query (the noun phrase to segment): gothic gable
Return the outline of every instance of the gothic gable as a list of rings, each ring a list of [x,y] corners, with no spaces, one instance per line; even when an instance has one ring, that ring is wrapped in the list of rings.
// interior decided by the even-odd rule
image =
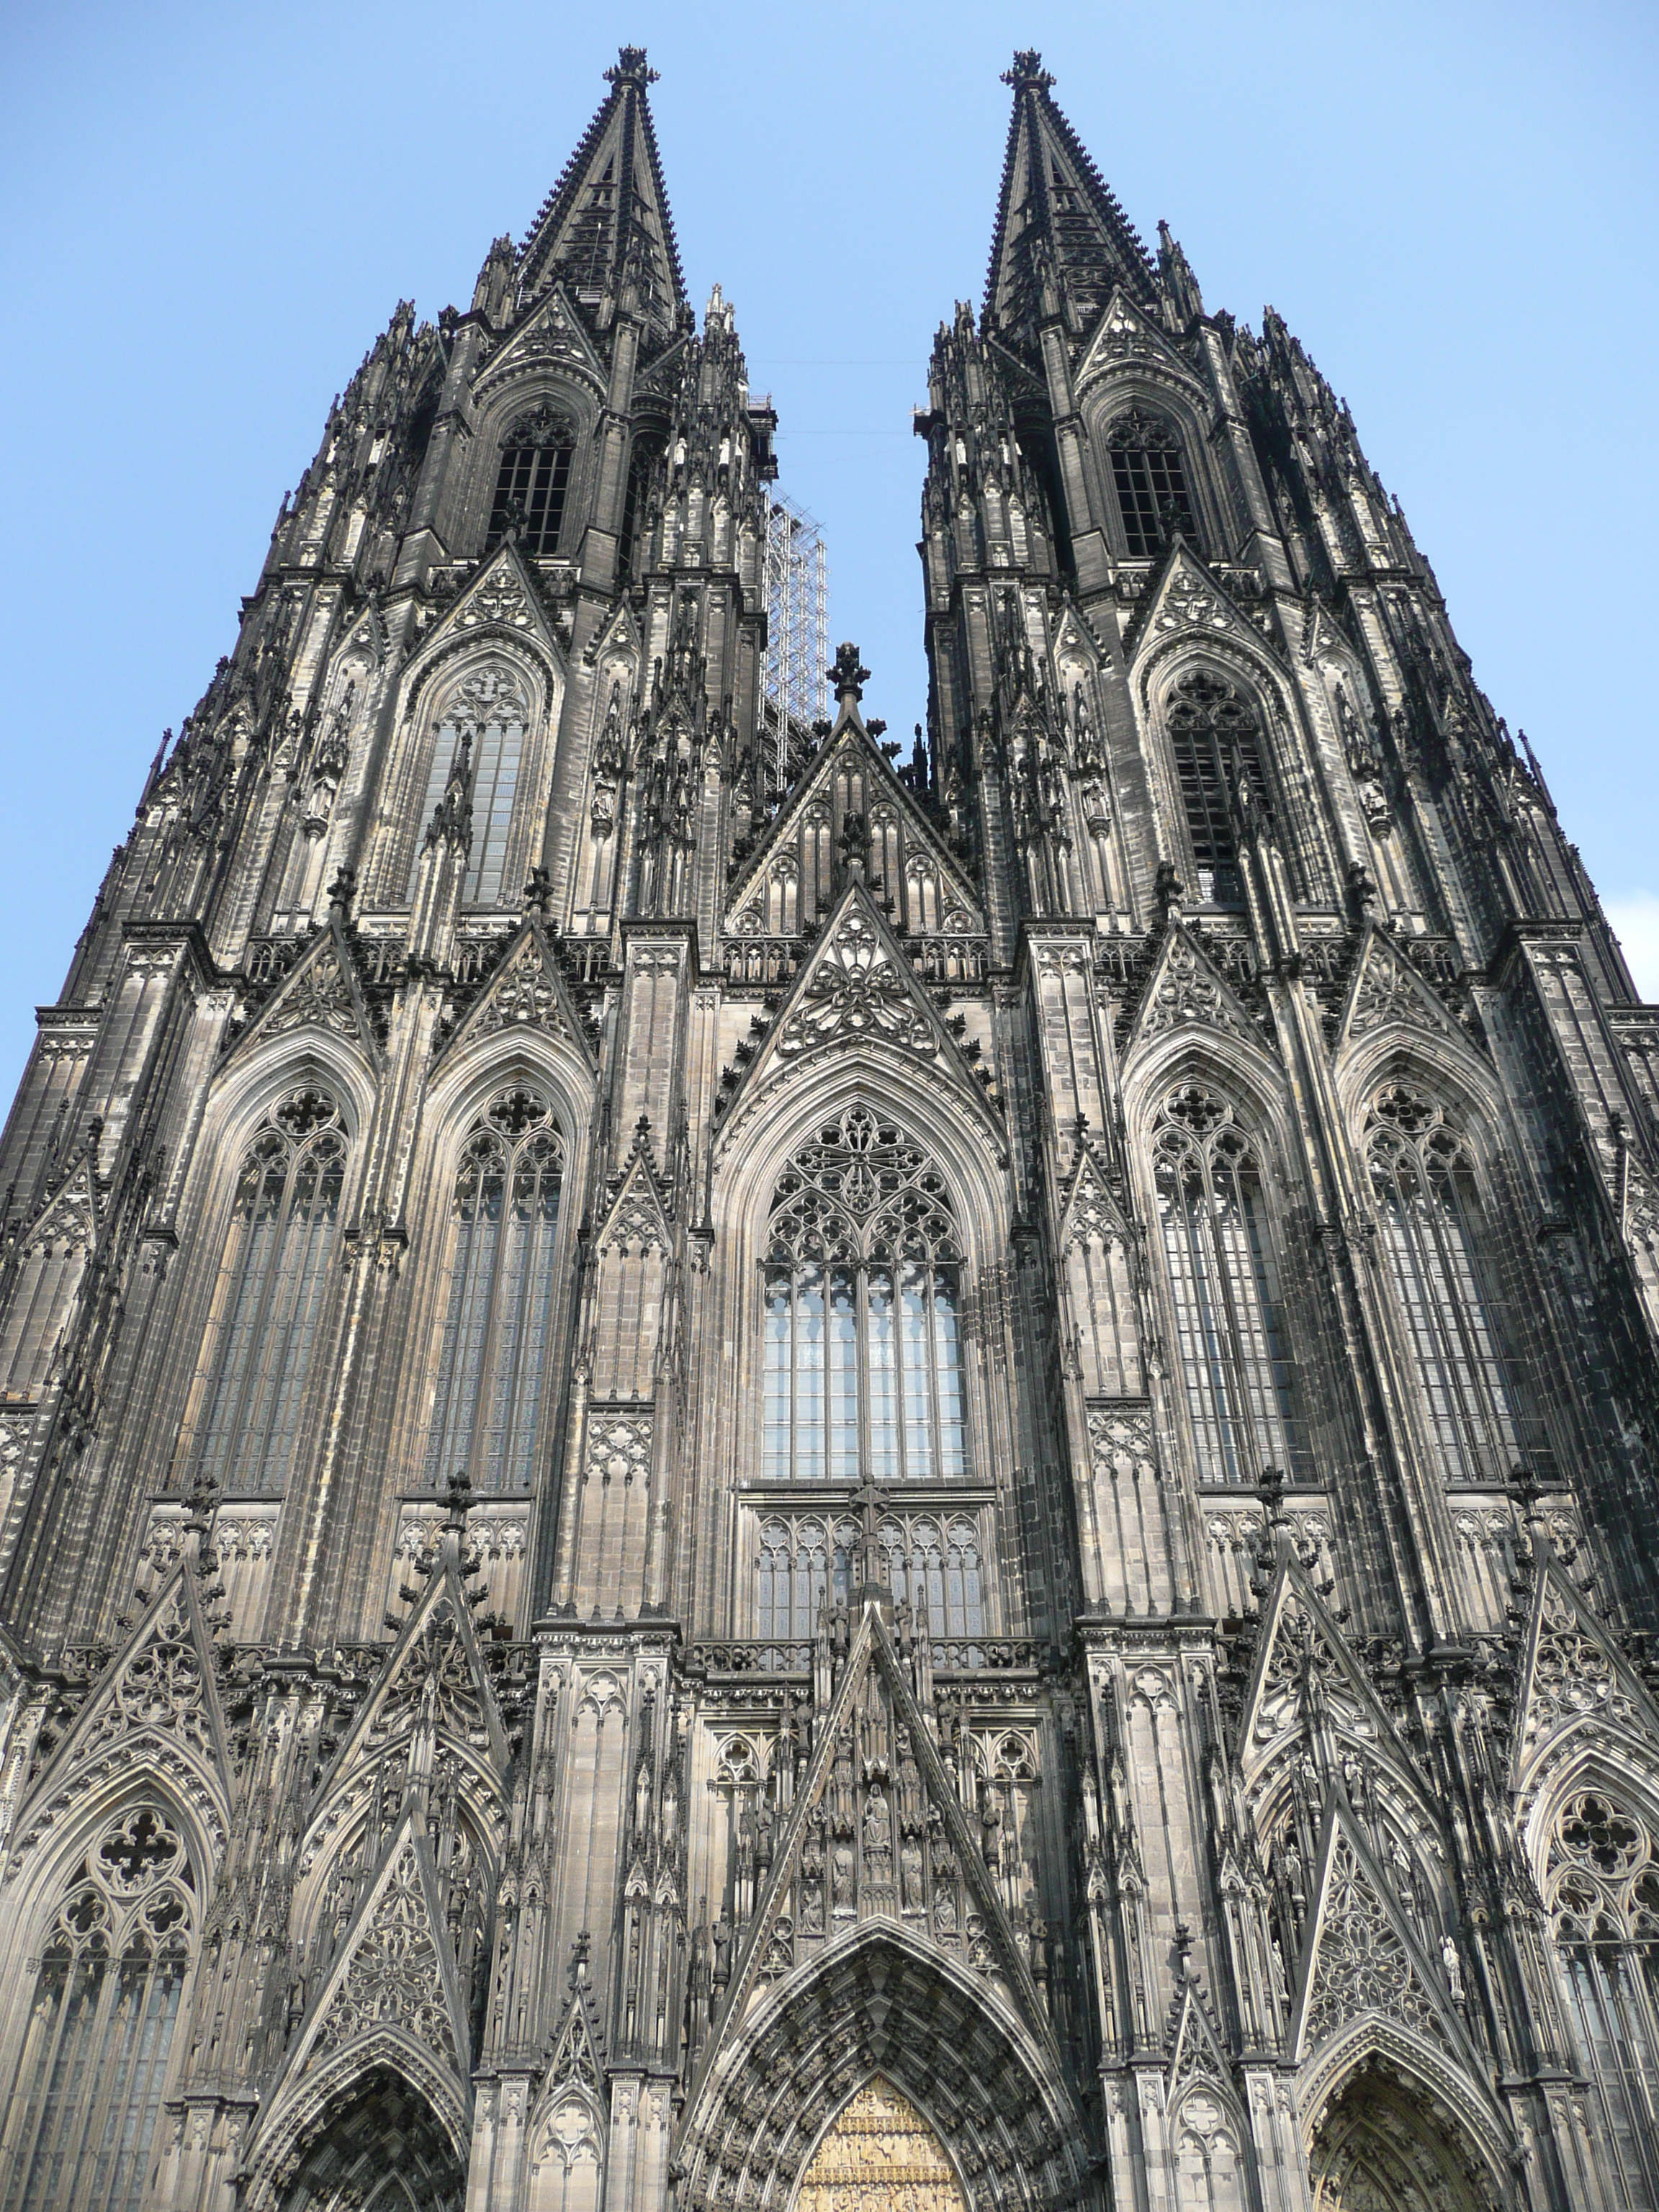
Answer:
[[[1174,2006],[1166,2093],[1170,2101],[1193,2081],[1201,2079],[1225,2087],[1231,2094],[1231,2069],[1218,2028],[1195,1980],[1188,1978],[1182,1983]]]
[[[465,2002],[458,1981],[423,1814],[412,1801],[405,1808],[386,1846],[376,1871],[298,2030],[283,2073],[290,2078],[360,2044],[406,2036],[464,2084],[470,2072],[471,2053]]]
[[[1080,1146],[1076,1169],[1064,1201],[1060,1220],[1060,1250],[1066,1254],[1077,1243],[1127,1244],[1130,1241],[1127,1220],[1090,1144]]]
[[[554,669],[562,671],[563,657],[538,586],[527,571],[516,545],[508,540],[487,559],[423,641],[423,660],[429,670],[434,654],[459,640],[494,634],[534,645]]]
[[[877,1603],[868,1602],[851,1640],[811,1759],[790,1806],[753,1918],[743,1933],[720,2026],[740,2022],[764,1986],[811,1966],[829,1945],[872,1919],[891,1921],[975,1972],[1009,2004],[1044,2049],[1052,2049],[1053,2032],[1002,1900]]]
[[[641,1128],[607,1206],[594,1243],[596,1254],[612,1249],[640,1255],[653,1249],[665,1255],[672,1252],[673,1242],[668,1206],[650,1159]]]
[[[18,1242],[25,1258],[44,1249],[87,1256],[94,1248],[101,1225],[102,1198],[97,1172],[96,1148],[97,1134],[94,1131],[76,1146],[38,1207]]]
[[[1210,639],[1243,645],[1259,664],[1264,649],[1264,640],[1187,542],[1178,535],[1172,539],[1160,566],[1153,572],[1124,640],[1127,660],[1177,640],[1194,643]]]
[[[380,1064],[380,1050],[366,1006],[355,962],[337,919],[332,916],[317,930],[310,945],[247,1026],[232,1040],[230,1053],[244,1053],[254,1042],[307,1028],[322,1029],[356,1044],[374,1067]]]
[[[866,1045],[886,1048],[950,1083],[988,1116],[992,1113],[975,1071],[932,1000],[894,933],[862,883],[849,884],[797,975],[772,1026],[735,1091],[725,1125],[727,1133],[734,1126],[740,1105],[757,1096],[780,1070],[792,1070],[832,1052],[842,1054]]]
[[[780,868],[797,888],[791,935],[807,927],[830,894],[824,876],[836,866],[827,848],[855,845],[869,880],[912,933],[983,935],[986,927],[979,900],[961,866],[868,732],[854,703],[844,704],[836,730],[807,768],[739,875],[727,899],[726,932],[735,936],[777,933],[773,914],[789,906],[787,896],[774,899]]]
[[[1386,933],[1372,924],[1356,967],[1339,1032],[1339,1044],[1345,1044],[1373,1030],[1391,1024],[1403,1024],[1438,1038],[1454,1037],[1465,1045],[1468,1037],[1417,969]]]
[[[1204,392],[1190,366],[1151,317],[1119,285],[1115,288],[1093,333],[1085,347],[1073,386],[1079,399],[1091,386],[1126,369],[1152,370],[1164,379],[1176,380],[1204,404]]]
[[[441,1048],[446,1057],[457,1050],[465,1041],[522,1025],[540,1030],[572,1043],[590,1070],[594,1063],[594,1049],[581,1015],[571,998],[539,918],[528,915],[482,993]]]
[[[477,390],[480,398],[509,379],[527,370],[551,366],[576,371],[584,382],[603,392],[605,378],[605,366],[562,285],[556,285],[520,322],[498,353],[490,361]]]
[[[221,1844],[231,1794],[231,1765],[215,1674],[213,1642],[192,1568],[182,1559],[168,1573],[123,1648],[114,1655],[40,1773],[19,1814],[14,1865],[61,1815],[82,1802],[100,1773],[112,1775],[147,1760],[169,1777]]]
[[[1137,1007],[1131,1031],[1130,1048],[1143,1044],[1169,1030],[1189,1024],[1212,1030],[1230,1030],[1261,1048],[1263,1035],[1231,987],[1200,944],[1182,922],[1172,919]]]
[[[1659,1753],[1659,1707],[1607,1629],[1585,1602],[1552,1551],[1539,1570],[1519,1669],[1510,1765],[1510,1786],[1517,1792],[1571,1733],[1582,1735],[1586,1724],[1644,1739],[1650,1758]]]
[[[1452,1968],[1431,1963],[1359,1831],[1334,1802],[1326,1814],[1318,1876],[1304,1939],[1286,2051],[1300,2058],[1369,2014],[1413,2030],[1481,2072],[1448,1986],[1448,1972],[1455,1972],[1461,1989],[1461,1961]]]
[[[1244,1698],[1237,1750],[1241,1766],[1249,1779],[1274,1759],[1286,1741],[1304,1733],[1310,1723],[1327,1725],[1338,1735],[1379,1750],[1395,1744],[1395,1726],[1352,1650],[1297,1560],[1287,1554],[1281,1561],[1262,1610],[1256,1656]]]

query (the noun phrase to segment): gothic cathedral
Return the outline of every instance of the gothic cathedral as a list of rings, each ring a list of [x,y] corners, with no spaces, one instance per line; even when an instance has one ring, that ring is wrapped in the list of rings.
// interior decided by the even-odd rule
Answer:
[[[699,324],[684,291],[639,50],[632,49],[524,243],[494,242],[467,312],[397,313],[350,383],[276,529],[234,650],[152,773],[36,1045],[3,1138],[0,1437],[0,2212],[1659,2212],[1659,1042],[1529,750],[1476,688],[1430,569],[1330,389],[1281,321],[1212,313],[1168,230],[1150,256],[1055,104],[1038,55],[1019,54],[986,299],[940,325],[921,410],[929,713],[913,750],[884,741],[854,646],[836,656],[833,718],[806,723],[768,696],[762,574],[775,431],[718,289]]]

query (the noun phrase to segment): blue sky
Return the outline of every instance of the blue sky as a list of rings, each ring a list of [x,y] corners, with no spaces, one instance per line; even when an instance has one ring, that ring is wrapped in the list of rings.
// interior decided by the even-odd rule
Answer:
[[[326,409],[399,299],[465,305],[491,236],[522,233],[599,98],[618,43],[644,43],[662,75],[653,104],[689,284],[700,309],[715,280],[734,301],[755,386],[780,409],[781,484],[826,526],[835,635],[855,637],[873,674],[866,704],[907,731],[926,696],[915,542],[922,449],[908,432],[934,325],[983,283],[1008,111],[1000,76],[1016,45],[1041,47],[1063,106],[1145,236],[1168,218],[1214,307],[1255,323],[1271,300],[1354,410],[1365,447],[1435,565],[1461,637],[1498,709],[1533,737],[1565,823],[1620,923],[1648,994],[1659,999],[1659,831],[1652,644],[1659,420],[1654,404],[1659,12],[1636,3],[1188,0],[1178,11],[1053,3],[807,9],[700,5],[439,7],[429,0],[289,0],[280,9],[156,0],[141,9],[63,1],[0,18],[0,285],[9,321],[0,363],[0,644],[7,803],[0,815],[0,1089],[21,1068],[35,1002],[52,999],[164,724],[178,726],[232,641],[281,499],[313,454]]]

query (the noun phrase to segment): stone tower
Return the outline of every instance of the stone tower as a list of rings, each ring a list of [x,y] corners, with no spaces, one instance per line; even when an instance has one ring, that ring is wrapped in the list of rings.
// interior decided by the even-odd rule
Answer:
[[[750,397],[730,306],[687,304],[638,51],[623,50],[599,112],[523,244],[494,243],[466,313],[397,313],[334,409],[218,673],[145,786],[6,1126],[0,1320],[0,1872],[11,1940],[0,1982],[1,2212],[1480,2212],[1659,2208],[1659,1721],[1650,1655],[1659,1536],[1659,1043],[1532,757],[1474,686],[1428,566],[1301,345],[1212,312],[1168,232],[1152,259],[1022,53],[985,302],[940,326],[921,410],[930,712],[908,761],[865,714],[857,650],[837,655],[834,723],[781,722],[764,698],[761,571],[774,418]]]

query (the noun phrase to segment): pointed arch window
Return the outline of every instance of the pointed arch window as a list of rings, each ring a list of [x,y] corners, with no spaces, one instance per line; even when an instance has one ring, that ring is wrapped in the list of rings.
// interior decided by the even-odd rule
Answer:
[[[1632,2205],[1659,2205],[1659,1861],[1647,1826],[1598,1792],[1586,1790],[1568,1799],[1553,1826],[1546,1881],[1556,1946],[1583,2058],[1597,2093],[1604,2143],[1619,2181],[1618,2202]]]
[[[1163,418],[1133,407],[1113,421],[1105,438],[1129,557],[1153,558],[1176,532],[1196,544],[1196,532],[1180,439],[1172,427]]]
[[[196,1907],[195,1879],[181,1836],[158,1811],[139,1808],[110,1823],[71,1876],[43,1945],[4,2129],[4,2212],[137,2212],[146,2200],[153,2147],[189,1956]]]
[[[1484,1223],[1469,1147],[1438,1102],[1397,1083],[1376,1095],[1367,1120],[1366,1157],[1389,1278],[1416,1367],[1430,1428],[1448,1480],[1507,1482],[1521,1457],[1516,1406],[1481,1266]]]
[[[505,436],[485,550],[494,550],[510,528],[517,526],[519,544],[532,556],[550,557],[557,552],[575,446],[575,428],[570,419],[545,404],[514,422]]]
[[[1175,1313],[1182,1382],[1201,1482],[1256,1484],[1269,1468],[1289,1473],[1297,1456],[1291,1382],[1259,1160],[1255,1143],[1237,1125],[1230,1103],[1199,1085],[1188,1085],[1170,1094],[1158,1115],[1152,1145],[1156,1200]]]
[[[545,1405],[549,1337],[555,1304],[556,1241],[564,1152],[546,1099],[526,1088],[499,1094],[476,1122],[465,1145],[453,1194],[453,1243],[448,1297],[426,1459],[426,1480],[435,1487],[464,1470],[477,1491],[510,1492],[530,1488],[538,1472]]]
[[[1268,794],[1257,720],[1250,702],[1233,687],[1207,671],[1194,671],[1176,685],[1167,715],[1171,758],[1192,850],[1197,896],[1201,903],[1224,905],[1242,903],[1243,896],[1234,817],[1234,800],[1241,794],[1266,811]]]
[[[226,1489],[281,1493],[295,1464],[304,1398],[337,1250],[347,1146],[337,1100],[319,1088],[293,1091],[272,1106],[243,1158],[222,1271],[220,1328],[200,1453],[200,1471]]]
[[[422,828],[430,823],[443,799],[463,740],[469,747],[471,765],[471,839],[462,896],[467,905],[499,906],[501,902],[530,716],[528,690],[516,670],[493,664],[470,673],[446,703],[435,732],[420,822]],[[420,852],[418,839],[410,864],[410,894],[412,897]]]
[[[854,1107],[797,1153],[775,1189],[764,1282],[763,1473],[768,1480],[851,1483],[963,1480],[966,1473],[966,1417],[959,1310],[960,1246],[945,1181],[921,1148],[866,1107]]]

